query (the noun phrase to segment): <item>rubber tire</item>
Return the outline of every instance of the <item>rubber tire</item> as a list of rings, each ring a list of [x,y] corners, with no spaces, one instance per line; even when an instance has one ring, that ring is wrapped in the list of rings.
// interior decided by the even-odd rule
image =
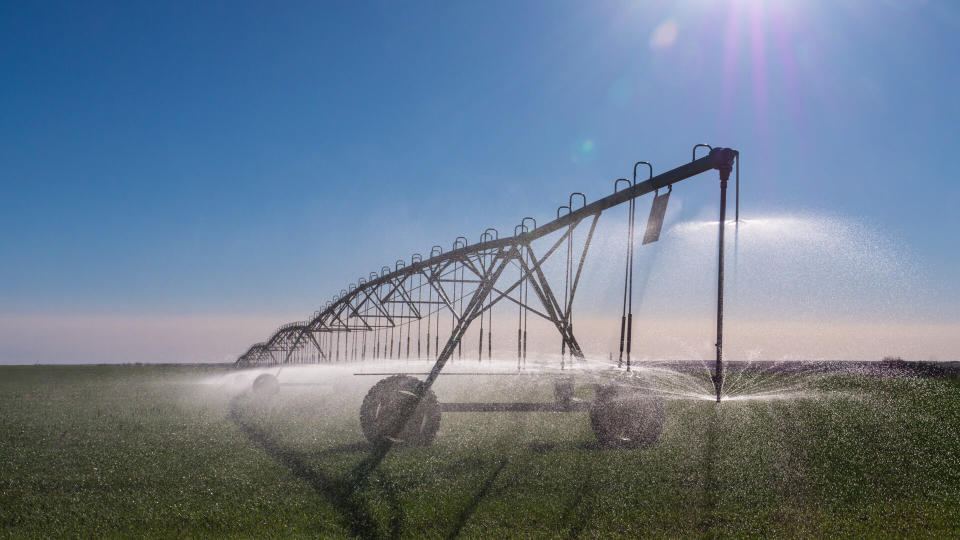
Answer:
[[[604,446],[619,448],[640,448],[656,444],[661,434],[665,417],[664,405],[661,397],[627,385],[609,385],[598,388],[595,399],[591,406],[589,414],[592,428],[597,439]]]
[[[363,401],[360,411],[360,423],[365,438],[373,444],[379,444],[385,437],[384,431],[394,420],[404,399],[416,399],[410,394],[416,392],[421,383],[418,379],[404,375],[394,375],[380,381],[369,390]],[[392,441],[396,445],[412,447],[429,445],[435,437],[440,425],[441,411],[436,395],[429,389],[404,427]]]
[[[252,389],[255,394],[262,397],[268,397],[276,395],[280,389],[280,385],[276,376],[268,373],[264,373],[256,377],[252,384]]]

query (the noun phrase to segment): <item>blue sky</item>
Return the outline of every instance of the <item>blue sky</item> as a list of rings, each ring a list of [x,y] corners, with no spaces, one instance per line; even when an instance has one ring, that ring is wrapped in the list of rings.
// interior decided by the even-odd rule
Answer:
[[[935,1],[690,0],[685,2],[265,3],[2,3],[0,13],[0,258],[0,316],[308,314],[356,277],[462,234],[474,239],[489,225],[508,231],[524,214],[547,218],[571,190],[600,196],[639,159],[651,160],[658,172],[683,163],[696,141],[735,147],[743,151],[744,215],[785,212],[843,216],[881,231],[919,267],[939,319],[960,320],[960,256],[956,152],[960,145],[960,4]],[[715,192],[687,186],[686,218],[715,203]]]

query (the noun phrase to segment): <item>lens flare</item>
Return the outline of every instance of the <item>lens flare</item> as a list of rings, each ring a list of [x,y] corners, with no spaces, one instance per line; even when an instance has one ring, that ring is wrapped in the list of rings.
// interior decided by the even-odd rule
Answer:
[[[674,20],[668,19],[656,27],[650,37],[650,47],[653,49],[665,49],[671,47],[676,41],[678,34],[678,25]]]

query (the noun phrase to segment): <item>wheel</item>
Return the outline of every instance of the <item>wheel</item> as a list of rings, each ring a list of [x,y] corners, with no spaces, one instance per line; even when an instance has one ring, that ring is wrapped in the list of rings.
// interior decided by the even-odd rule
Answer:
[[[259,396],[264,397],[269,397],[277,394],[280,389],[280,385],[276,376],[268,373],[264,373],[256,377],[252,385],[253,392]]]
[[[603,445],[622,448],[636,448],[656,444],[661,433],[665,416],[664,407],[662,398],[633,387],[622,385],[601,386],[597,391],[596,397],[590,409],[591,426],[599,442]]]
[[[387,436],[387,432],[394,424],[404,401],[415,399],[416,392],[421,382],[415,378],[403,375],[394,375],[380,381],[370,389],[363,401],[360,411],[360,420],[363,433],[367,440],[374,444],[382,442]],[[431,443],[439,428],[441,415],[438,401],[434,393],[428,390],[405,425],[395,437],[389,438],[393,443],[406,446],[423,446]]]

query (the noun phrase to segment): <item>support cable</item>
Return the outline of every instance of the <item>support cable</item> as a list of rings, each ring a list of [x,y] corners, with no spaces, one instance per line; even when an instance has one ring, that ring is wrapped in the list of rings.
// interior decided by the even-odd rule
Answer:
[[[418,359],[422,358],[421,348],[422,326],[422,314],[417,321],[418,334],[417,345],[417,353],[416,358]],[[418,311],[422,312],[422,295],[423,283],[422,274],[418,274],[418,297],[417,301],[418,305]],[[428,306],[428,318],[429,316],[429,312],[430,306]]]

